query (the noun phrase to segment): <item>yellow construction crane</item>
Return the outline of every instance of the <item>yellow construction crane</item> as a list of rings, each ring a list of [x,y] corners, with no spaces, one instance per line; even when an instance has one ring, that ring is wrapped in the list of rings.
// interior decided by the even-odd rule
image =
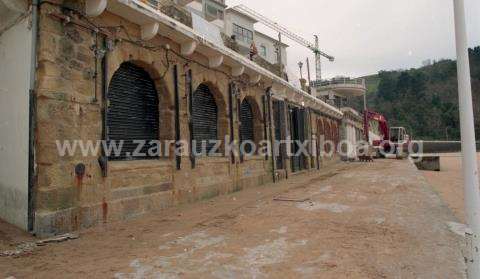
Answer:
[[[314,52],[315,56],[316,72],[316,81],[320,82],[322,78],[321,59],[322,56],[333,62],[335,58],[331,56],[320,50],[319,45],[319,41],[318,36],[315,36],[315,43],[311,43],[311,42],[296,34],[272,20],[249,8],[242,4],[234,7],[232,9],[249,16],[261,23],[272,29],[280,34],[285,36],[292,40],[309,49]]]

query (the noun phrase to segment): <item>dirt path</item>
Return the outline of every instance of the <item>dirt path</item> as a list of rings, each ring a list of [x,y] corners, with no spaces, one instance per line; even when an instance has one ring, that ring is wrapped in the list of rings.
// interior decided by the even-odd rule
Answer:
[[[340,164],[322,172],[293,178],[286,182],[247,190],[231,195],[146,216],[137,220],[113,224],[82,232],[79,240],[36,248],[32,255],[16,258],[0,258],[0,273],[6,276],[48,278],[108,277],[125,278],[463,278],[463,259],[460,249],[463,239],[449,228],[457,220],[422,176],[408,161],[380,160],[370,164]],[[278,196],[309,201],[301,202],[273,201]]]

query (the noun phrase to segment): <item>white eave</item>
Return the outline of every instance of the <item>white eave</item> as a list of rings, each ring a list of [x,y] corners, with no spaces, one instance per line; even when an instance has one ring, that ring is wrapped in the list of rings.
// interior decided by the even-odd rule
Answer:
[[[363,121],[363,117],[362,116],[359,112],[352,108],[348,107],[344,107],[340,109],[341,111],[344,115],[348,115],[348,114],[352,116],[356,119],[361,122]]]
[[[138,0],[108,0],[107,10],[141,26],[147,26],[153,23],[159,23],[159,28],[158,33],[180,44],[197,44],[195,51],[213,59],[218,59],[218,57],[223,56],[222,63],[234,69],[244,67],[245,73],[249,75],[252,81],[260,77],[264,80],[271,81],[274,87],[285,87],[285,92],[292,92],[303,97],[303,100],[298,100],[294,97],[300,103],[310,104],[313,108],[337,119],[341,119],[343,114],[340,110],[295,87],[289,83],[234,51],[224,46],[220,46],[210,41],[193,29]]]

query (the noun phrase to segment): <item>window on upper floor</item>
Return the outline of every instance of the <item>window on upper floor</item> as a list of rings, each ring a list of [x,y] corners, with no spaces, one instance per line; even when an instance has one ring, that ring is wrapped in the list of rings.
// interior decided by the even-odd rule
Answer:
[[[224,8],[220,6],[217,2],[213,1],[206,1],[204,5],[205,13],[206,17],[211,20],[218,19],[224,20]]]
[[[233,24],[233,33],[238,41],[240,41],[244,42],[248,44],[251,44],[253,40],[253,32],[250,30],[240,26],[236,24]]]
[[[267,47],[265,45],[261,45],[259,51],[260,56],[262,56],[264,58],[268,57],[267,56]]]

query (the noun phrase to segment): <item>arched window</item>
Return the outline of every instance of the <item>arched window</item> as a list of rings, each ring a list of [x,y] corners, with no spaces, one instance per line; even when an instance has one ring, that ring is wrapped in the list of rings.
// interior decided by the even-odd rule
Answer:
[[[292,166],[292,171],[294,172],[306,169],[308,167],[305,155],[301,151],[299,155],[297,151],[300,151],[301,145],[305,142],[307,133],[307,126],[306,109],[292,106],[290,109],[290,130],[292,142],[292,153],[295,154],[291,159]]]
[[[337,149],[339,141],[339,130],[338,125],[335,121],[332,125],[332,139],[335,144],[335,151],[337,151]]]
[[[329,122],[328,120],[324,123],[325,125],[324,130],[325,134],[324,132],[325,141],[332,141],[331,131],[331,127]],[[325,145],[325,149],[324,147],[325,152],[330,152],[332,147],[331,142],[329,144],[326,142]]]
[[[275,131],[275,139],[277,143],[285,139],[285,124],[286,126],[285,119],[285,103],[282,101],[273,100],[273,112]],[[286,152],[286,148],[285,144],[279,146],[278,150],[274,149],[276,158],[276,165],[277,169],[285,169],[284,162],[284,156]]]
[[[335,121],[334,123],[333,121],[332,126],[332,140],[334,144],[334,149],[335,153],[337,151],[338,141],[337,134],[338,136],[338,127]]]
[[[192,102],[192,140],[197,141],[195,146],[197,154],[202,153],[202,142],[206,142],[206,156],[216,144],[212,141],[218,139],[218,127],[217,123],[218,115],[218,109],[213,95],[207,85],[201,84],[196,90],[193,95]]]
[[[254,143],[254,117],[252,107],[248,100],[244,99],[240,107],[240,143],[247,142],[245,141],[250,141],[250,143]],[[245,152],[250,153],[252,150],[252,144],[245,144]]]
[[[322,149],[321,143],[322,143],[326,140],[324,136],[324,127],[322,119],[319,118],[317,121],[317,154],[320,154],[320,150]]]
[[[109,85],[107,97],[109,103],[107,113],[107,138],[109,144],[115,144],[119,146],[120,142],[123,141],[123,145],[119,154],[107,154],[111,160],[128,160],[158,158],[159,154],[149,154],[148,150],[152,149],[152,141],[159,139],[159,102],[157,92],[153,81],[148,73],[143,69],[129,62],[124,62],[114,74]],[[139,145],[139,141],[146,142],[140,150],[136,150]]]

